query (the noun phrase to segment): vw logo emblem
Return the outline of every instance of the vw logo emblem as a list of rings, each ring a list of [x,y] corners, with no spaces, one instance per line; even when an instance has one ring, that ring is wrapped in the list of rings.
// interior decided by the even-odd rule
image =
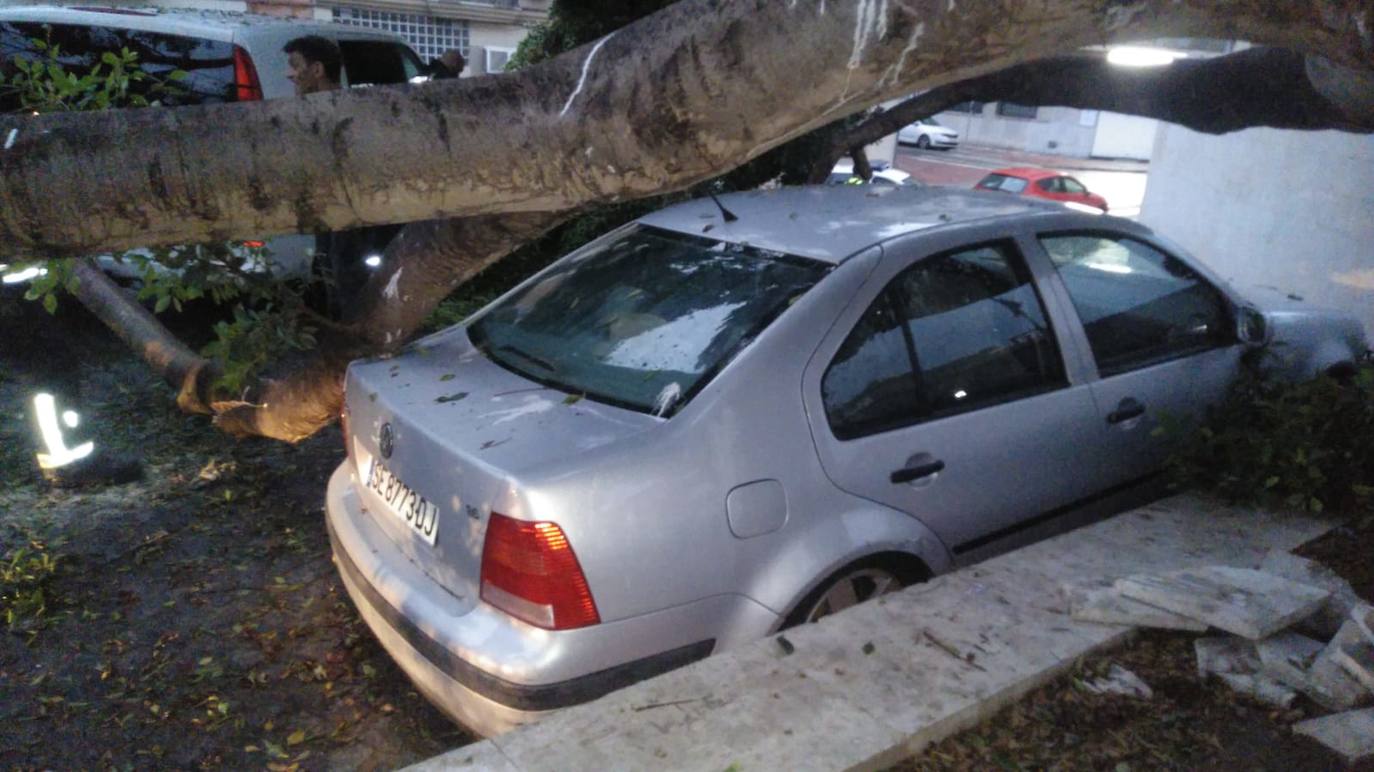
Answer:
[[[382,457],[389,459],[392,454],[394,446],[394,433],[391,425],[387,423],[381,427],[379,438],[379,449]]]

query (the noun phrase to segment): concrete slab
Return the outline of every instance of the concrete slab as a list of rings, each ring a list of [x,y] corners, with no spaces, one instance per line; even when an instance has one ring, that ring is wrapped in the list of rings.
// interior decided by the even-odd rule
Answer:
[[[1267,554],[1259,566],[1260,571],[1330,591],[1331,595],[1326,604],[1308,619],[1301,622],[1301,626],[1316,637],[1325,640],[1333,637],[1355,608],[1361,605],[1361,600],[1349,583],[1333,571],[1320,563],[1279,550],[1274,550]]]
[[[1358,680],[1349,674],[1341,663],[1341,651],[1347,647],[1352,647],[1364,641],[1363,633],[1353,620],[1349,620],[1314,660],[1307,673],[1307,686],[1293,684],[1320,704],[1332,711],[1344,711],[1367,704],[1374,695]]]
[[[1374,757],[1374,708],[1341,713],[1303,721],[1292,726],[1295,732],[1312,737],[1343,757],[1347,764],[1353,765]]]
[[[1366,641],[1360,641],[1354,644],[1339,647],[1333,654],[1335,661],[1344,668],[1346,672],[1362,684],[1367,691],[1374,692],[1374,645]]]
[[[1293,632],[1284,632],[1257,642],[1256,650],[1260,660],[1263,672],[1289,685],[1300,688],[1308,681],[1308,670],[1317,657],[1326,648],[1324,643]]]
[[[1205,622],[1214,627],[1255,640],[1267,637],[1314,613],[1330,596],[1331,592],[1251,569],[1215,565],[1160,574],[1141,574],[1118,580],[1115,587],[1127,597]]]
[[[1374,643],[1374,606],[1370,606],[1362,603],[1351,611],[1351,617],[1363,634],[1368,642]]]
[[[1245,694],[1267,704],[1284,709],[1292,707],[1299,693],[1278,681],[1259,673],[1244,674],[1220,673],[1215,675],[1235,692]]]
[[[1262,664],[1257,652],[1255,643],[1247,639],[1231,636],[1195,639],[1194,644],[1199,676],[1204,679],[1211,674],[1252,674],[1260,670]]]
[[[1114,587],[1107,585],[1090,587],[1072,586],[1064,588],[1064,594],[1073,620],[1115,625],[1134,626],[1195,632],[1205,632],[1209,629],[1207,624],[1121,595]]]
[[[1257,565],[1270,548],[1290,549],[1327,531],[1331,524],[1315,519],[1236,510],[1191,497],[1177,497],[967,568],[784,634],[794,649],[787,657],[773,638],[754,642],[573,708],[491,740],[451,752],[435,761],[495,750],[519,771],[662,768],[717,772],[734,764],[741,769],[876,769],[896,763],[936,741],[978,723],[1074,664],[1080,657],[1126,640],[1132,629],[1073,621],[1057,598],[1061,585],[1102,583],[1128,573],[1163,572],[1202,564]]]

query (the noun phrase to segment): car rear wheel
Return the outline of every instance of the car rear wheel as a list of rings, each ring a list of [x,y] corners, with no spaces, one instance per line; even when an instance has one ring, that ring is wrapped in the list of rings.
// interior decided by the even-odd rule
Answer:
[[[867,562],[852,565],[836,574],[809,594],[788,617],[784,627],[814,622],[824,617],[885,594],[897,591],[917,580],[895,566],[882,565]]]
[[[931,141],[928,135],[922,134],[917,138],[916,146],[921,149],[929,149],[931,146]]]

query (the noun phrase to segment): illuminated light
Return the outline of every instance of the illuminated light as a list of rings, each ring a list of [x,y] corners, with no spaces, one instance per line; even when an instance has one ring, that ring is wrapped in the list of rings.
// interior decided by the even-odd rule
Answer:
[[[365,258],[364,263],[369,267],[375,268],[381,265],[382,259],[380,255],[374,254]]]
[[[1062,204],[1066,207],[1073,210],[1092,214],[1101,215],[1105,212],[1098,208],[1077,202],[1071,201],[1063,201]]]
[[[87,457],[93,452],[94,443],[89,441],[72,448],[67,448],[57,416],[55,400],[51,394],[39,393],[33,399],[42,441],[48,452],[40,452],[35,455],[41,469],[55,469]],[[75,416],[74,411],[65,411],[64,420],[68,414]],[[73,420],[70,425],[76,425]]]
[[[1120,46],[1109,49],[1106,58],[1110,64],[1127,67],[1152,67],[1165,66],[1180,58],[1185,58],[1185,54],[1164,49],[1132,46]]]
[[[243,242],[243,245],[248,248],[256,249],[265,247],[266,242],[259,240],[249,240]]]
[[[952,395],[957,399],[963,399],[967,397],[967,392],[961,389],[957,391]]]
[[[79,416],[74,410],[65,410],[62,415],[63,423],[69,428],[77,428],[79,421]]]
[[[1084,267],[1106,272],[1121,274],[1130,274],[1134,272],[1128,265],[1096,262],[1084,262]]]
[[[46,275],[47,270],[36,266],[31,266],[15,273],[5,275],[2,281],[6,284],[14,284],[24,282],[40,276]]]

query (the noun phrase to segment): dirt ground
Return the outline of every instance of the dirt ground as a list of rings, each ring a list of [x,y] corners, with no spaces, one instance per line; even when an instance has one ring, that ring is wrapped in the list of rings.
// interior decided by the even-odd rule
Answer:
[[[391,769],[463,744],[470,739],[419,696],[362,624],[337,579],[321,518],[326,478],[344,456],[339,434],[334,428],[295,447],[268,441],[233,441],[175,410],[169,393],[111,335],[77,309],[65,309],[55,319],[9,295],[0,299],[0,580],[2,612],[0,642],[0,768],[303,768]],[[37,474],[27,402],[37,390],[51,390],[63,407],[80,411],[76,438],[140,458],[146,474],[139,482],[84,491],[48,490]]]
[[[1045,770],[1244,770],[1280,772],[1347,769],[1339,757],[1313,740],[1290,731],[1292,723],[1328,713],[1302,697],[1292,710],[1279,710],[1237,694],[1215,680],[1204,681],[1197,676],[1193,642],[1197,635],[1152,631],[1116,651],[1089,658],[1071,673],[1045,686],[980,725],[932,746],[919,756],[894,768],[892,772],[962,769]],[[1352,526],[1338,529],[1298,550],[1299,554],[1320,561],[1342,575],[1368,601],[1374,594],[1374,512]],[[1090,693],[1082,682],[1105,674],[1114,662],[1133,672],[1154,691],[1152,700]],[[1374,772],[1374,761],[1358,765],[1357,772]]]

